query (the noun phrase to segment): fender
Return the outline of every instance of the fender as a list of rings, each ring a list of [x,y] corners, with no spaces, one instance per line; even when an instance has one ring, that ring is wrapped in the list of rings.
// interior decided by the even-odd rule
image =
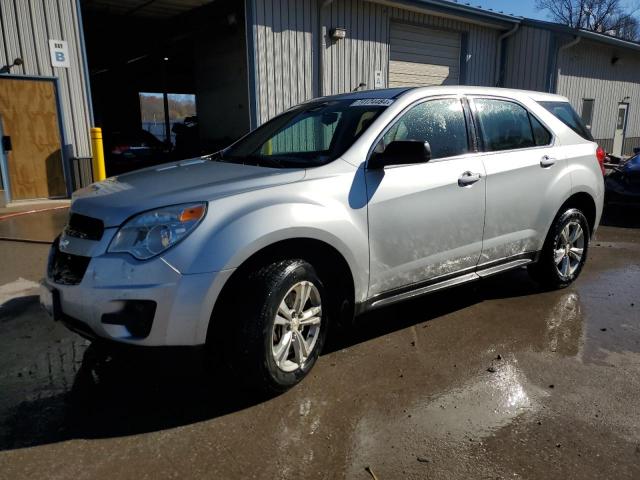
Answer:
[[[327,192],[321,203],[312,198],[283,198],[278,204],[272,200],[279,197],[271,190],[269,195],[253,191],[250,198],[231,197],[212,202],[205,221],[177,248],[170,250],[164,258],[181,273],[188,274],[225,271],[237,268],[259,250],[280,241],[298,238],[314,239],[329,244],[343,256],[352,272],[357,302],[366,299],[369,277],[369,256],[366,208],[353,209],[341,202],[327,198]]]

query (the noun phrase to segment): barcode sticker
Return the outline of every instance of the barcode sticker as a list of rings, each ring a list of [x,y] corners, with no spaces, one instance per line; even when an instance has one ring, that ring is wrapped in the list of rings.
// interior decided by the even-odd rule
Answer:
[[[350,105],[351,107],[360,106],[389,106],[395,101],[392,99],[361,99],[355,101]]]

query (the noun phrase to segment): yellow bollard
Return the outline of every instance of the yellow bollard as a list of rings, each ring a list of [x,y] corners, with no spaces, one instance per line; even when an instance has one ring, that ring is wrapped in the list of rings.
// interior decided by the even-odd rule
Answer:
[[[93,157],[92,166],[93,164],[93,181],[99,181],[104,180],[106,177],[103,142],[101,128],[91,128],[91,137]]]

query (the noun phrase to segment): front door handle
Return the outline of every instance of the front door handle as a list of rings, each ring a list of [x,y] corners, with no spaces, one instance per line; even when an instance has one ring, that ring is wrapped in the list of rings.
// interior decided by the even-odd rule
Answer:
[[[553,166],[556,162],[556,159],[548,156],[549,155],[545,155],[541,158],[540,163],[541,167],[546,168]]]
[[[469,186],[477,182],[481,179],[482,175],[479,173],[474,173],[469,171],[465,171],[459,178],[458,181],[458,185],[461,187]]]

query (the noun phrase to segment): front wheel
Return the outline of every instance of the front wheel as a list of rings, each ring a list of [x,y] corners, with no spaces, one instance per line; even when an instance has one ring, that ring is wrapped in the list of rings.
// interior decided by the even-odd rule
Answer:
[[[226,357],[231,360],[232,366],[246,381],[249,385],[270,393],[282,392],[300,382],[313,367],[322,349],[328,329],[328,313],[325,288],[312,265],[303,260],[287,260],[274,263],[259,270],[247,280],[246,289],[237,290],[236,295],[248,294],[243,306],[236,302],[242,314],[235,329],[235,339]]]
[[[564,288],[577,279],[586,261],[590,235],[589,224],[581,211],[575,208],[571,208],[559,215],[552,226],[544,245],[538,263],[529,266],[529,272],[534,279],[544,286],[550,288]]]

